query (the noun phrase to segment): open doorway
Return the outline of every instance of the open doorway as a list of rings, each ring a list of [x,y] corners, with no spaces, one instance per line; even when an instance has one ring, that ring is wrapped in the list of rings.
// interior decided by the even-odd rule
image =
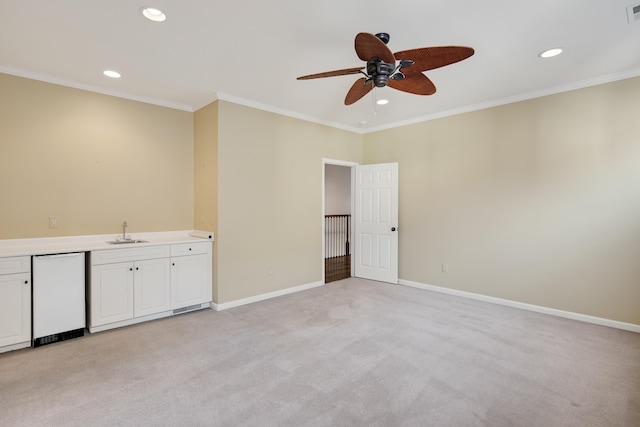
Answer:
[[[326,283],[347,278],[352,276],[353,230],[351,217],[353,208],[352,191],[352,167],[357,164],[326,160],[323,163],[324,173],[323,216],[323,246],[324,282]]]
[[[335,263],[340,266],[342,277],[357,277],[398,284],[398,163],[360,165],[356,163],[323,159],[322,170],[322,221],[322,248],[323,252],[322,269],[325,283],[335,280],[331,269]],[[347,237],[342,242],[338,243],[338,247],[345,247],[345,252],[339,254],[340,248],[331,253],[331,237],[333,233],[330,226],[325,224],[326,216],[331,216],[333,212],[347,212],[350,219],[348,231],[341,233]],[[341,180],[333,180],[335,171],[343,172],[344,176]],[[337,198],[337,206],[333,205],[333,197]]]

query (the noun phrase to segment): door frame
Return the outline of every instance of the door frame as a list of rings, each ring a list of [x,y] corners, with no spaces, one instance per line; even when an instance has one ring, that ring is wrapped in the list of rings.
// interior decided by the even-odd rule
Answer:
[[[351,174],[351,213],[352,219],[355,211],[355,168],[360,163],[326,158],[322,158],[322,201],[321,218],[322,224],[321,233],[322,237],[321,242],[322,279],[323,286],[325,283],[325,261],[324,257],[325,251],[325,172],[325,164],[349,167]],[[351,255],[351,265],[350,269],[352,278],[354,274],[355,245],[351,245],[350,249]],[[350,232],[353,233],[353,226]]]

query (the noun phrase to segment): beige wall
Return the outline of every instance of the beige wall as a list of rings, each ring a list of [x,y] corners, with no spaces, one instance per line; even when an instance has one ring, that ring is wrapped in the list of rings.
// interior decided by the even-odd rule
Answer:
[[[322,158],[359,162],[362,154],[362,135],[221,101],[219,105],[219,186],[217,247],[218,251],[218,304],[322,280]]]
[[[351,167],[329,164],[325,164],[325,214],[338,215],[351,214],[352,209],[351,202],[352,195],[351,192]]]
[[[366,135],[364,153],[365,163],[399,161],[400,187],[400,278],[408,280],[626,322],[640,325],[640,120],[640,77],[594,87]],[[442,273],[442,263],[449,264],[449,273]]]
[[[194,149],[195,191],[195,209],[194,223],[196,229],[215,232],[213,236],[217,237],[218,227],[218,102],[216,101],[194,113]],[[218,261],[217,238],[214,238],[213,265],[213,300],[218,301],[217,270]]]
[[[194,172],[193,165],[193,132],[192,113],[170,109],[8,75],[0,75],[0,239],[119,233],[123,220],[128,220],[129,232],[193,229]],[[58,216],[58,228],[49,228],[49,216]]]
[[[16,77],[0,74],[0,239],[116,233],[126,218],[130,233],[198,228],[215,232],[214,297],[219,304],[322,280],[321,242],[322,158],[368,163],[400,162],[400,278],[626,322],[640,324],[640,262],[640,132],[637,117],[640,112],[640,78],[633,79],[371,134],[363,136],[218,100],[194,114]],[[48,216],[58,216],[59,228],[49,229]],[[449,273],[442,273],[441,264],[449,263]]]

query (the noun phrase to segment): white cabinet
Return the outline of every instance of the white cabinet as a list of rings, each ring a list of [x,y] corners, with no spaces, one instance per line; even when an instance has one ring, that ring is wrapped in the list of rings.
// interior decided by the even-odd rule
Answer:
[[[166,311],[171,309],[170,266],[169,258],[155,259],[97,265],[92,266],[91,283],[91,321],[90,326],[98,326]]]
[[[95,332],[172,315],[187,310],[208,307],[212,299],[212,241],[167,245],[130,247],[95,251],[91,252],[91,267],[89,291],[89,331]]]
[[[212,258],[212,246],[211,242],[196,242],[198,243],[181,244],[171,245],[171,270],[172,308],[175,309],[192,306],[198,304],[207,303],[212,301],[212,276],[211,272]]]
[[[89,331],[94,332],[132,323],[137,318],[154,315],[171,309],[170,271],[170,248],[166,245],[95,251],[91,252],[91,268],[89,290]]]
[[[134,279],[133,274],[133,262],[120,263],[97,265],[92,265],[91,270],[90,293],[90,319],[89,324],[90,328],[115,322],[132,319],[134,307],[133,298],[134,295],[133,290]]]
[[[134,316],[138,317],[166,311],[171,309],[170,262],[169,258],[135,261],[134,266]]]
[[[0,352],[31,346],[31,307],[30,256],[14,257],[0,258]]]

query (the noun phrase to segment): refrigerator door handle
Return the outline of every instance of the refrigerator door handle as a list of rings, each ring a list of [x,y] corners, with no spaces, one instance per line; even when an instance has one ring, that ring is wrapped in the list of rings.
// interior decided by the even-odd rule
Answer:
[[[80,255],[83,253],[76,252],[74,253],[57,254],[49,255],[42,255],[36,256],[36,258],[41,259],[57,258],[66,257],[71,257]]]

